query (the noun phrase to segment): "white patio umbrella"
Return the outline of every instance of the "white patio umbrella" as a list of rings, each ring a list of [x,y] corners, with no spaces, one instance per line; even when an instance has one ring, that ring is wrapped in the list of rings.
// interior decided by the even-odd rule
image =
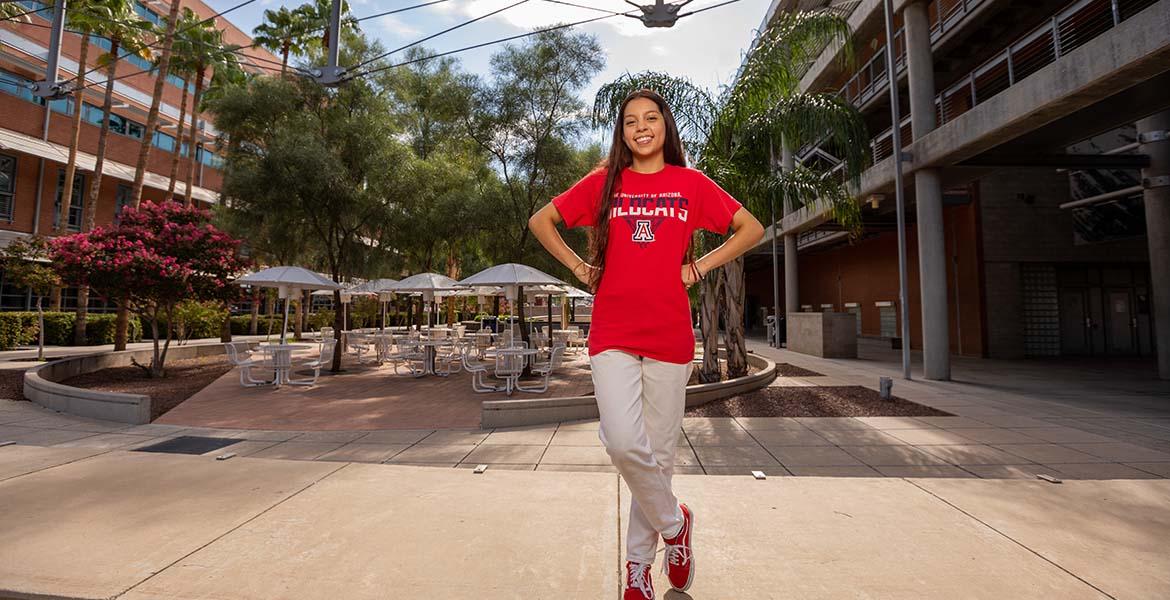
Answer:
[[[528,335],[523,325],[524,319],[523,292],[524,286],[535,286],[548,285],[560,288],[566,286],[564,282],[535,268],[526,265],[515,263],[506,263],[488,268],[462,280],[458,283],[470,286],[502,286],[505,290],[505,296],[511,301],[519,298],[519,315],[522,339],[528,342]]]
[[[466,287],[449,277],[435,273],[421,273],[403,279],[389,286],[387,291],[396,292],[420,292],[424,303],[428,302],[432,303],[432,313],[435,314],[434,305],[436,292],[453,291]]]
[[[289,312],[289,301],[291,296],[303,290],[333,290],[340,289],[340,285],[310,270],[293,266],[281,266],[268,268],[257,272],[246,275],[236,280],[237,284],[261,287],[273,287],[278,289],[278,297],[284,299],[283,317],[280,340],[281,345],[285,343]]]

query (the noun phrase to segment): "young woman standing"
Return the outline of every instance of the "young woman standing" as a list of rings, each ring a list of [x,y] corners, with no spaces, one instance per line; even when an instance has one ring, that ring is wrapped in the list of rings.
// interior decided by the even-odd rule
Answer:
[[[600,418],[599,437],[632,493],[627,543],[625,600],[654,599],[650,573],[659,534],[665,541],[664,570],[674,590],[686,590],[692,582],[695,562],[691,542],[694,514],[688,506],[679,503],[671,488],[675,445],[679,436],[685,407],[685,388],[691,372],[695,343],[686,288],[755,245],[763,235],[763,227],[741,204],[699,171],[686,167],[685,154],[672,113],[661,96],[646,88],[629,94],[621,105],[607,160],[531,217],[528,225],[544,247],[596,293],[588,339],[590,364]],[[589,263],[567,246],[555,227],[562,220],[567,227],[592,226]],[[724,235],[730,226],[734,232],[719,248],[695,260],[690,242],[696,227]]]

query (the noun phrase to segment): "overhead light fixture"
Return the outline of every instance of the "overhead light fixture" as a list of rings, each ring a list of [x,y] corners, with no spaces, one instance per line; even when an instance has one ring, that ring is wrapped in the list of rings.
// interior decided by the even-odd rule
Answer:
[[[639,16],[629,15],[642,21],[645,27],[672,27],[680,17],[685,16],[692,13],[679,14],[679,10],[694,0],[684,0],[678,3],[667,4],[664,0],[655,0],[654,4],[648,5],[640,5],[631,0],[626,0],[627,3],[640,9],[643,14]]]
[[[885,198],[885,194],[871,194],[868,199],[868,203],[872,209],[877,209]]]

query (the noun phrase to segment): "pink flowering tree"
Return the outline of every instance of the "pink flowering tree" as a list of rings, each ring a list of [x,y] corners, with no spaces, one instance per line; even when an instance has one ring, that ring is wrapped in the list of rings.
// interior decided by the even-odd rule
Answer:
[[[240,242],[212,225],[207,211],[175,202],[154,203],[144,202],[138,208],[124,207],[118,224],[98,227],[87,232],[56,238],[52,243],[54,263],[63,281],[75,286],[88,286],[107,299],[123,302],[150,327],[154,344],[152,361],[147,370],[152,378],[165,376],[165,361],[172,337],[176,306],[185,300],[229,302],[239,298],[239,289],[233,280],[248,267],[248,261],[240,255]]]

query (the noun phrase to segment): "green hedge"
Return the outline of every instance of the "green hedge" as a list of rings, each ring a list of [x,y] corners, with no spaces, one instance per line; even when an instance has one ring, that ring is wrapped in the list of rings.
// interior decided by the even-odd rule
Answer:
[[[257,335],[264,335],[268,333],[269,329],[269,321],[271,321],[271,331],[275,334],[279,334],[282,318],[277,316],[268,316],[260,315],[258,318]],[[231,331],[233,335],[249,335],[250,331],[251,315],[239,315],[231,317]],[[290,314],[290,329],[292,319]],[[215,335],[218,335],[218,329]]]
[[[37,312],[0,312],[0,350],[9,350],[22,345],[34,345],[37,341]],[[45,311],[44,316],[46,345],[69,346],[73,341],[73,330],[76,314],[72,312],[53,312]],[[113,344],[116,328],[116,314],[88,314],[86,322],[87,345]],[[129,341],[136,342],[142,340],[142,327],[138,318],[131,314],[129,322]]]

